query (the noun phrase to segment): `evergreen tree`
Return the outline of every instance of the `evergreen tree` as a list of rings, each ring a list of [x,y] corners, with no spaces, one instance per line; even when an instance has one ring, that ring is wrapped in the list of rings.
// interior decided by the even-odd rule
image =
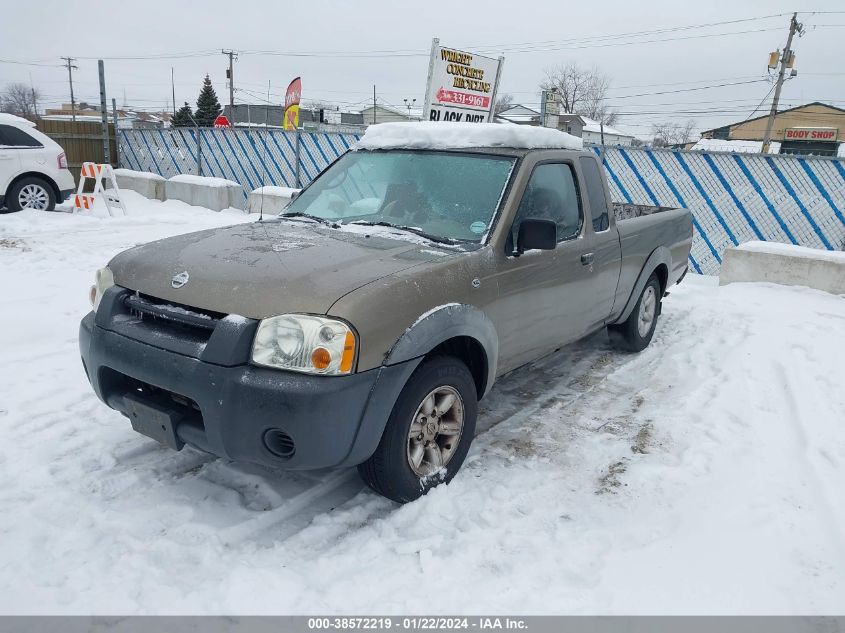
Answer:
[[[216,117],[220,115],[222,110],[215,91],[208,75],[206,75],[197,102],[197,108],[194,116],[197,122],[201,126],[212,126]]]
[[[194,125],[192,119],[193,114],[190,106],[186,101],[183,106],[179,109],[171,119],[171,127],[186,127]]]

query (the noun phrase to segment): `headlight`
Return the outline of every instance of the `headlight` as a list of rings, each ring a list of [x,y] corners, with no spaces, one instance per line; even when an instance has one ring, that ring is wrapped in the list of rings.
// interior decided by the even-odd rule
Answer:
[[[98,270],[95,277],[95,283],[90,290],[90,300],[94,311],[96,312],[103,295],[109,288],[115,285],[112,272],[107,266]]]
[[[345,322],[315,316],[290,314],[265,319],[260,322],[253,345],[252,360],[255,364],[276,368],[309,373],[329,375],[341,375],[351,373],[354,364],[356,345],[355,334]]]

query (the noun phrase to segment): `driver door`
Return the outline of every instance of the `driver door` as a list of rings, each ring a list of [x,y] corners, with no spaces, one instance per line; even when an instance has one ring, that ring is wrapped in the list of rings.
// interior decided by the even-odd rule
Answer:
[[[582,263],[581,256],[588,252],[583,206],[573,165],[567,162],[543,162],[535,166],[525,188],[510,230],[510,235],[499,265],[498,281],[499,296],[489,312],[499,335],[499,373],[505,372],[550,353],[560,346],[583,336],[589,327],[592,296],[590,266]],[[517,257],[513,253],[520,223],[526,218],[549,219],[556,221],[558,241],[555,250],[530,250]]]

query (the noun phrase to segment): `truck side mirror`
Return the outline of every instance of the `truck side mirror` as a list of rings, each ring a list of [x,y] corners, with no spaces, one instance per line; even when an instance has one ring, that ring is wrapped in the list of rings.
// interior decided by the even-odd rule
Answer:
[[[522,221],[519,228],[517,240],[517,247],[514,254],[517,256],[521,255],[525,250],[537,249],[546,250],[555,250],[557,243],[557,226],[554,221],[546,219],[537,219],[529,218]]]

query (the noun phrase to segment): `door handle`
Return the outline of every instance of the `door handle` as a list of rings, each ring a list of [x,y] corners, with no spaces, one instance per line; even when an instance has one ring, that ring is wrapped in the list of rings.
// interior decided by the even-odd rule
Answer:
[[[594,261],[594,253],[585,253],[587,254],[582,254],[580,258],[582,265],[586,265],[584,266],[591,265]]]

